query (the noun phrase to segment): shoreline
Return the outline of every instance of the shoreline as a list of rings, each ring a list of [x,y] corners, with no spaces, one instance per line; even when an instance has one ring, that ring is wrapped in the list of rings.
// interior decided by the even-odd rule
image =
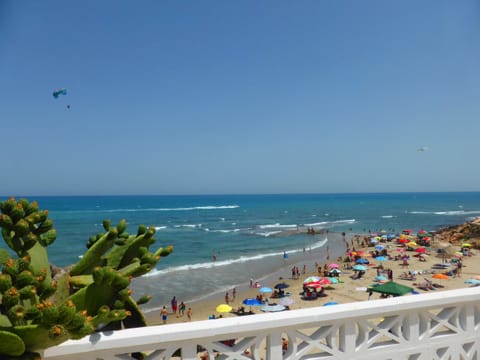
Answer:
[[[328,241],[334,242],[335,246],[326,245],[310,251],[307,249],[302,253],[295,256],[289,255],[289,262],[285,262],[279,267],[270,273],[264,274],[253,280],[261,286],[273,287],[277,282],[300,282],[305,277],[318,274],[315,268],[316,262],[322,265],[328,261],[336,262],[338,258],[344,255],[347,243],[342,238],[342,234],[331,232],[322,234],[329,236]],[[192,321],[207,320],[210,315],[214,314],[218,315],[215,310],[216,306],[225,303],[225,292],[228,291],[231,300],[229,304],[235,309],[243,306],[242,301],[247,298],[254,298],[259,294],[257,288],[249,286],[249,278],[246,281],[228,289],[203,296],[189,302],[185,302],[187,308],[192,307]],[[148,325],[158,325],[162,323],[160,316],[160,309],[146,310],[144,312]],[[170,304],[166,305],[169,314],[167,323],[185,322],[189,320],[185,317],[176,317],[173,313]],[[300,270],[300,279],[293,280],[291,270],[294,265]],[[234,287],[236,291],[236,298],[232,300],[232,293]],[[327,253],[331,248],[330,260],[326,260],[329,256]],[[303,267],[306,266],[306,273],[303,275]],[[228,316],[231,314],[222,314]]]
[[[249,280],[251,279],[262,284],[270,283],[281,277],[286,278],[291,277],[291,267],[295,265],[302,269],[304,263],[308,264],[309,270],[313,265],[315,261],[325,261],[328,251],[332,251],[332,257],[337,257],[344,254],[345,248],[345,244],[342,240],[341,234],[332,232],[322,232],[311,238],[314,244],[318,244],[323,243],[320,246],[308,248],[299,248],[287,251],[288,255],[288,260],[283,259],[283,253],[279,253],[275,256],[250,260],[243,263],[237,263],[233,269],[231,266],[219,266],[214,278],[209,279],[211,282],[218,281],[220,276],[224,276],[227,279],[232,279],[229,285],[221,286],[211,291],[205,289],[197,291],[197,293],[190,296],[182,296],[181,292],[170,291],[170,296],[161,303],[153,307],[143,310],[145,314],[159,312],[164,305],[171,310],[170,300],[175,295],[179,303],[181,301],[192,304],[215,299],[223,299],[226,291],[231,291],[235,287],[238,293],[249,289]],[[196,272],[194,276],[197,279],[203,270],[206,275],[212,270],[205,271],[205,269],[193,269],[188,271]],[[147,281],[163,281],[160,277],[156,279],[141,279],[144,283],[148,285]],[[194,287],[196,283],[192,282],[190,283],[185,283],[185,286]],[[261,268],[264,271],[257,271]],[[216,263],[212,262],[213,267]],[[138,284],[135,288],[139,289]]]
[[[449,277],[448,280],[438,280],[430,277],[436,273],[441,273],[443,270],[431,269],[435,264],[442,263],[442,258],[437,256],[436,252],[438,248],[446,247],[445,243],[438,240],[432,243],[430,255],[424,261],[420,261],[415,251],[409,252],[410,258],[408,267],[403,267],[401,261],[388,260],[380,263],[369,257],[375,265],[370,266],[363,278],[357,280],[350,278],[355,272],[344,268],[346,263],[338,261],[340,257],[345,257],[345,249],[339,253],[332,253],[330,260],[320,258],[321,251],[311,253],[305,258],[287,264],[257,280],[261,286],[273,287],[277,282],[285,282],[290,286],[286,291],[291,293],[290,299],[294,302],[289,306],[291,310],[303,308],[317,307],[329,302],[343,303],[361,301],[367,301],[371,298],[377,298],[379,294],[369,295],[366,288],[375,283],[378,265],[393,270],[393,281],[411,287],[420,294],[424,292],[416,285],[425,282],[425,277],[437,285],[436,291],[441,291],[469,287],[464,282],[467,278],[480,275],[480,262],[476,262],[476,255],[463,258],[463,274],[456,278]],[[316,261],[321,266],[334,262],[339,264],[342,272],[339,277],[340,283],[328,286],[325,291],[326,297],[310,301],[302,299],[303,280],[309,276],[318,275],[318,271],[314,270]],[[174,315],[170,305],[167,306],[169,314],[166,324],[205,320],[212,316],[232,317],[237,316],[233,313],[226,313],[220,314],[215,311],[217,306],[225,303],[224,293],[215,293],[197,301],[186,303],[186,309],[191,308],[191,321],[185,316]],[[236,286],[236,298],[232,300],[232,289],[228,289],[230,300],[229,304],[234,310],[242,307],[255,313],[262,313],[258,308],[242,304],[244,299],[253,298],[259,295],[258,288],[250,288],[248,282]],[[148,325],[158,325],[163,324],[158,310],[144,311]],[[416,281],[400,279],[398,275],[410,270],[418,273]],[[389,248],[388,252],[392,256],[397,255],[397,249],[402,247],[395,241],[385,243]],[[353,245],[356,234],[347,234],[342,245]],[[300,279],[292,279],[291,268],[295,265],[300,269]],[[366,252],[375,250],[374,246],[356,246],[357,250],[361,249]],[[278,299],[269,298],[269,304],[275,303]],[[307,266],[306,271],[303,275],[303,265]]]

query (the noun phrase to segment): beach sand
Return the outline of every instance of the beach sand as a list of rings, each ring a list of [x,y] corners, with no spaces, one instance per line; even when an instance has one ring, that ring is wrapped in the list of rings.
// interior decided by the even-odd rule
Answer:
[[[480,275],[480,262],[477,261],[478,251],[472,250],[473,255],[463,257],[463,266],[461,275],[457,277],[450,276],[445,280],[432,278],[433,273],[441,273],[446,271],[432,268],[435,264],[441,264],[444,259],[437,253],[437,249],[449,246],[450,244],[436,240],[431,244],[429,256],[425,257],[425,261],[420,261],[415,251],[405,251],[410,256],[408,267],[402,265],[402,260],[389,260],[382,262],[375,261],[371,256],[366,258],[371,262],[364,276],[360,279],[353,279],[354,271],[345,269],[345,262],[338,259],[331,261],[338,264],[342,272],[339,277],[340,283],[327,286],[324,292],[326,296],[311,300],[302,300],[303,280],[309,276],[318,275],[315,266],[315,261],[296,264],[301,272],[298,279],[292,279],[291,266],[284,268],[267,278],[263,279],[260,285],[272,288],[279,282],[286,282],[290,287],[284,290],[292,294],[288,296],[294,301],[290,306],[291,310],[321,306],[328,302],[344,303],[369,300],[369,295],[365,288],[375,283],[377,272],[377,266],[381,264],[384,269],[391,269],[393,273],[393,281],[412,287],[421,294],[430,291],[441,291],[469,287],[465,280]],[[191,308],[192,315],[190,321],[186,315],[179,316],[172,313],[171,307],[167,307],[170,313],[167,320],[167,324],[210,319],[211,315],[227,317],[238,316],[233,313],[220,314],[216,312],[217,305],[225,303],[224,295],[193,303],[186,303],[186,309]],[[248,282],[244,286],[236,288],[236,297],[232,300],[232,288],[229,292],[230,299],[229,303],[235,310],[243,306],[247,312],[251,309],[255,313],[261,313],[259,307],[250,307],[242,304],[243,300],[249,298],[255,298],[259,293],[258,288],[250,288]],[[159,311],[145,314],[149,325],[158,325],[162,323]],[[382,244],[388,246],[388,254],[393,257],[402,253],[397,250],[402,247],[394,241]],[[425,278],[440,286],[433,290],[423,290],[416,286],[425,282]],[[400,279],[401,274],[408,271],[419,272],[414,281]],[[374,246],[360,247],[364,252],[375,251]],[[453,255],[453,249],[460,250],[460,245],[450,245],[450,251]],[[374,292],[370,297],[370,299],[378,299],[381,295]],[[270,298],[269,303],[275,303],[280,299]],[[450,269],[455,269],[456,265],[451,265]],[[303,273],[304,264],[307,272]],[[323,268],[325,262],[319,264]],[[445,260],[450,261],[451,257]]]

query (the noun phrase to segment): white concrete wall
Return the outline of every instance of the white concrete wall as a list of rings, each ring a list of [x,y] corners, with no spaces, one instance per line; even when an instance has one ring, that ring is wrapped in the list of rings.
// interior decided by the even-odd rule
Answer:
[[[298,359],[420,359],[480,359],[480,286],[458,290],[433,292],[424,294],[289,311],[184,323],[123,330],[109,333],[98,333],[77,341],[69,341],[45,351],[43,355],[45,360],[74,359],[128,359],[131,352],[144,352],[149,354],[148,359],[170,359],[177,349],[182,348],[182,359],[198,359],[197,344],[209,351],[210,359],[214,359],[214,353],[221,353],[220,359],[261,359],[265,360]],[[289,346],[286,354],[282,354],[282,337],[288,338]],[[225,346],[220,340],[236,339],[234,347]]]

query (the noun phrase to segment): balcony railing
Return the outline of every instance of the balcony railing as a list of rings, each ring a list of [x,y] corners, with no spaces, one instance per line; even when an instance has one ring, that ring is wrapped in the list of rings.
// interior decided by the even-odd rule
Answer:
[[[272,360],[291,359],[430,359],[480,359],[480,286],[458,290],[440,291],[418,295],[407,296],[272,313],[261,314],[132,329],[94,334],[81,340],[69,341],[45,351],[43,355],[45,360],[74,359],[130,359],[132,353],[141,352],[147,354],[146,359],[200,359],[200,354],[209,359],[235,359],[239,360],[256,359]],[[288,349],[282,349],[283,338],[288,340]]]

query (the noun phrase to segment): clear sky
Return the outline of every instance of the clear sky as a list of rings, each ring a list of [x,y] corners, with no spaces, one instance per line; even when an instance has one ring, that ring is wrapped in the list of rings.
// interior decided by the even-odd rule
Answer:
[[[328,193],[335,192],[480,191],[480,2],[476,0],[329,1],[325,0],[165,1],[84,0],[80,1],[0,0],[0,195],[121,194]],[[64,86],[69,93],[54,100],[52,90]]]

